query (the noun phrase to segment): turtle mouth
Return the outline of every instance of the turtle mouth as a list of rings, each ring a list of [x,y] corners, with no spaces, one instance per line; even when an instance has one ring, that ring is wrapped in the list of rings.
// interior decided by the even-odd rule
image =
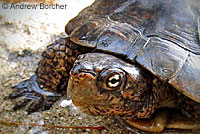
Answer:
[[[76,98],[72,98],[72,101],[74,105],[78,107],[87,106],[92,106],[93,104],[93,106],[108,107],[116,107],[120,108],[123,106],[116,103],[101,103],[98,101],[94,102],[93,103],[91,99],[91,102],[80,101],[80,100]]]
[[[80,109],[81,112],[82,110],[82,112],[90,115],[97,116],[110,115],[112,110],[110,106],[109,108],[109,105],[89,104],[81,102],[77,102],[73,100],[72,100],[74,105]]]
[[[105,104],[93,103],[89,103],[89,104],[85,102],[80,102],[73,99],[72,100],[74,105],[80,109],[80,111],[82,111],[84,113],[95,116],[99,116],[112,115],[119,115],[132,114],[133,111],[132,110],[126,111],[124,108],[123,110],[123,106],[112,104],[114,105],[109,104]]]

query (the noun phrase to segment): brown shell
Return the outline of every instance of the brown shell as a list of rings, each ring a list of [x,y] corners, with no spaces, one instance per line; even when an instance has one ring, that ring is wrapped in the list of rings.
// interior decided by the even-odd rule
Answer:
[[[85,9],[76,17],[66,25],[66,32],[70,37],[73,42],[85,46],[95,48],[105,52],[124,56],[129,60],[136,62],[157,76],[162,80],[167,81],[174,87],[188,97],[200,103],[200,45],[198,29],[200,10],[200,0],[194,0],[191,1],[187,0],[116,0],[114,3],[113,0],[96,0],[91,6]]]

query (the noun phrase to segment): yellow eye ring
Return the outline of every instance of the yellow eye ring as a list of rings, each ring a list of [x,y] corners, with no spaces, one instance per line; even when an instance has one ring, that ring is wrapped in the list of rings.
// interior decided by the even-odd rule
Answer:
[[[118,74],[117,74],[110,76],[107,80],[107,84],[109,88],[115,88],[119,86],[120,84],[120,75]]]

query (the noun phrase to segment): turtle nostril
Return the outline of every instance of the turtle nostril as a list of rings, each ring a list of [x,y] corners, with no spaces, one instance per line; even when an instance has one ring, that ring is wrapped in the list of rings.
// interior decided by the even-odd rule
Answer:
[[[94,73],[88,72],[82,72],[77,75],[79,79],[80,81],[81,79],[81,81],[86,79],[91,80],[95,80],[96,77]]]
[[[82,73],[82,74],[86,73],[84,74],[89,74],[93,76],[94,77],[96,77],[96,72],[94,70],[88,69],[91,67],[87,66],[89,67],[87,68],[79,62],[77,63],[75,64],[77,65],[73,65],[75,66],[71,69],[70,74],[71,75],[78,75]]]
[[[96,72],[95,72],[91,70],[88,70],[84,69],[86,70],[81,70],[81,74],[82,73],[89,75],[94,78],[96,77]]]

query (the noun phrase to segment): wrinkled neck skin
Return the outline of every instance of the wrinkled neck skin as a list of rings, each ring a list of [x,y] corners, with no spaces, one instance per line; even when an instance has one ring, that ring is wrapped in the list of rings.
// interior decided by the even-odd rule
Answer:
[[[152,90],[151,91],[152,86],[152,82],[151,77],[138,68],[137,68],[139,73],[136,77],[132,75],[129,71],[126,72],[128,72],[126,85],[124,91],[123,89],[122,97],[126,100],[124,105],[128,107],[133,109],[133,111],[131,114],[130,118],[136,118],[134,119],[141,118],[147,118],[151,116],[151,115],[155,110],[154,98],[152,97],[154,96]],[[126,114],[125,116],[127,116]]]
[[[168,83],[160,81],[158,78],[154,78],[152,82],[152,90],[153,94],[154,102],[156,108],[176,108],[178,107],[176,101],[175,89],[172,88],[174,87],[171,87]]]
[[[133,79],[131,75],[127,76],[127,84],[123,94],[122,95],[124,99],[130,100],[124,103],[127,103],[128,107],[133,107],[135,108],[132,114],[133,115],[127,118],[135,118],[133,119],[144,118],[148,118],[154,113],[156,109],[163,108],[177,108],[176,103],[175,94],[172,88],[170,85],[162,81],[143,70],[139,69],[140,75],[136,78],[138,79]],[[125,92],[130,92],[129,89],[133,89],[130,91],[134,92],[131,94]]]

